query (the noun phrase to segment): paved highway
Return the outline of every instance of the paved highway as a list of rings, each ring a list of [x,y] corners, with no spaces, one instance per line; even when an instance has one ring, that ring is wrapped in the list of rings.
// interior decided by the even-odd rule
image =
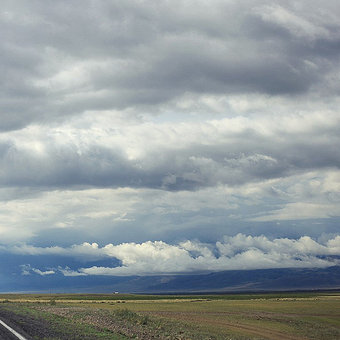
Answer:
[[[28,340],[12,328],[5,323],[5,322],[0,319],[0,339],[3,340]]]

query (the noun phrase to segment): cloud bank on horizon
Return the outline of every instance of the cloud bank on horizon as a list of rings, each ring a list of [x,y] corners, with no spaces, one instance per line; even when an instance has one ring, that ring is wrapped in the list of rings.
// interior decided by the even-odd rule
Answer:
[[[112,257],[122,262],[118,267],[91,265],[71,269],[66,265],[36,268],[24,262],[18,271],[28,274],[51,275],[61,270],[66,275],[115,275],[189,272],[199,270],[214,270],[335,265],[339,253],[338,244],[340,213],[340,85],[340,8],[337,1],[253,1],[120,1],[8,1],[3,1],[0,22],[2,37],[0,60],[2,75],[0,82],[0,249],[2,256],[13,257],[13,249],[35,249],[34,256],[43,256],[45,251],[58,258],[59,252],[77,257],[84,248],[84,262],[91,253],[95,258]],[[259,236],[266,245],[239,243],[240,239],[257,241]],[[306,243],[316,246],[318,251],[307,250]],[[237,252],[225,253],[230,248],[239,247]]]
[[[6,251],[14,254],[40,256],[44,255],[63,256],[70,256],[86,259],[114,258],[120,260],[120,265],[112,267],[95,266],[73,270],[68,267],[49,268],[45,271],[26,265],[22,265],[22,275],[28,275],[35,273],[42,276],[55,274],[59,271],[65,276],[76,276],[99,275],[113,276],[166,274],[189,273],[193,272],[198,273],[217,271],[249,269],[328,267],[340,264],[340,235],[323,244],[316,242],[306,235],[297,240],[293,240],[285,238],[270,240],[264,236],[255,237],[239,234],[233,237],[224,237],[222,242],[218,242],[214,245],[190,241],[182,242],[176,245],[171,245],[162,241],[146,242],[140,244],[132,243],[125,243],[117,245],[108,244],[100,248],[97,243],[85,243],[67,248],[57,247],[36,247],[24,245],[6,249]]]

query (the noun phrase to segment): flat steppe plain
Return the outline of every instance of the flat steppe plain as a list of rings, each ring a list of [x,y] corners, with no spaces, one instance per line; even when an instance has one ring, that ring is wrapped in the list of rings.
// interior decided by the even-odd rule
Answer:
[[[325,340],[340,339],[340,292],[316,292],[311,293],[243,294],[204,295],[146,295],[112,294],[16,294],[0,295],[0,318],[15,328],[29,339],[181,339],[276,339],[285,340],[310,339]]]

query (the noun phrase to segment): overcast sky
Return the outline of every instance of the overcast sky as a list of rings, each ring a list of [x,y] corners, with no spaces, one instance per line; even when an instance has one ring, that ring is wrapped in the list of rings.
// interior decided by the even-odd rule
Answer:
[[[4,0],[1,5],[0,22],[1,39],[0,50],[0,250],[2,258],[22,255],[16,270],[25,275],[52,275],[58,271],[66,275],[118,275],[189,272],[207,270],[326,266],[337,264],[335,257],[340,254],[340,98],[340,6],[338,0],[267,1],[263,0],[155,1],[96,1]],[[83,257],[83,266],[78,268],[65,264],[37,268],[24,257],[45,255]],[[92,260],[106,258],[120,261],[118,267],[86,265],[87,258]]]

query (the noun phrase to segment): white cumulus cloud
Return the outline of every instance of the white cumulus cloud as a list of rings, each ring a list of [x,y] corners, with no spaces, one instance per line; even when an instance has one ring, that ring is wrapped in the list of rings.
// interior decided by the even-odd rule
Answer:
[[[107,267],[97,266],[85,267],[73,270],[68,267],[55,269],[67,276],[104,275],[116,276],[193,273],[214,271],[279,268],[296,268],[327,267],[339,264],[340,248],[340,235],[324,243],[318,242],[307,236],[297,239],[279,238],[271,240],[264,236],[248,236],[241,234],[232,237],[228,236],[214,245],[201,243],[197,241],[186,241],[173,245],[160,241],[150,241],[142,243],[124,243],[117,245],[110,244],[100,247],[95,243],[85,243],[67,248],[51,248],[17,247],[11,250],[16,253],[40,255],[49,254],[75,256],[86,256],[90,258],[114,258],[119,260],[121,264],[115,267]],[[40,275],[54,274],[54,270],[44,271],[24,266],[25,273],[35,272]]]

